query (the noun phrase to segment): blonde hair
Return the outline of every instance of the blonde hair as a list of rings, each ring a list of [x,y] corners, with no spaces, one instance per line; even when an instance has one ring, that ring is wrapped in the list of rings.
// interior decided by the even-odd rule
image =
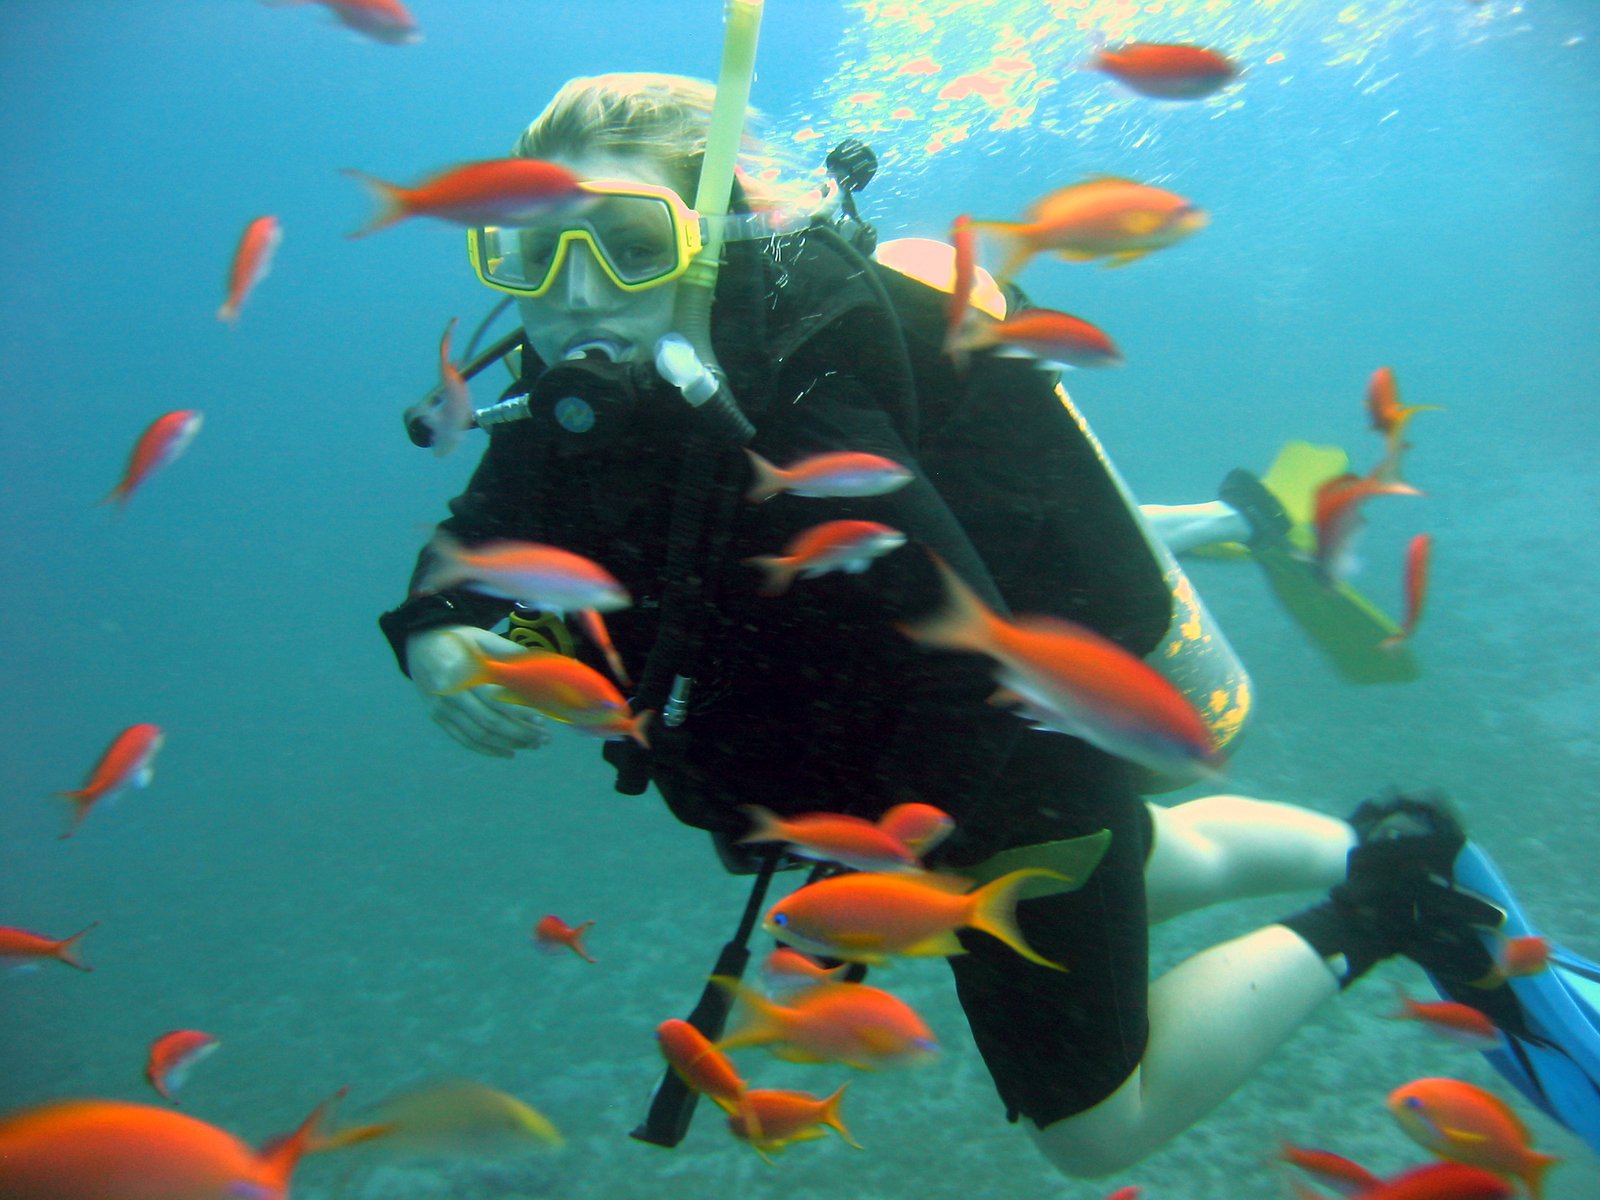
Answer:
[[[715,92],[711,82],[686,76],[657,73],[613,73],[572,79],[561,88],[540,115],[519,136],[512,149],[513,156],[530,158],[579,157],[587,152],[602,151],[649,160],[659,167],[682,197],[692,203],[705,150]],[[749,109],[739,156],[740,183],[747,193],[769,201],[790,202],[806,187],[794,157],[751,131],[761,118],[755,109]]]

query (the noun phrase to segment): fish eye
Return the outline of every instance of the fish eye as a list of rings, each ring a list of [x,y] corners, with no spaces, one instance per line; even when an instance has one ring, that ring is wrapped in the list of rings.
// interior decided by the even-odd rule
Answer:
[[[775,925],[786,927],[788,923],[787,915],[783,913],[775,913],[772,918]]]

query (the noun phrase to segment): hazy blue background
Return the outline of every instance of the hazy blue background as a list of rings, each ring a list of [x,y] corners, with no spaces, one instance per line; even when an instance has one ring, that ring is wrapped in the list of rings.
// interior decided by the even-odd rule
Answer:
[[[401,595],[414,550],[476,459],[478,440],[442,464],[408,446],[398,414],[433,378],[438,330],[487,308],[453,230],[421,221],[350,242],[370,203],[340,166],[407,181],[452,161],[498,155],[568,76],[620,68],[715,74],[720,4],[414,0],[425,44],[381,47],[331,25],[321,10],[173,0],[0,2],[0,353],[5,364],[0,652],[0,923],[63,935],[100,919],[84,950],[97,971],[0,975],[0,1109],[66,1094],[148,1098],[138,1075],[149,1039],[169,1027],[202,1027],[225,1042],[185,1093],[190,1110],[255,1139],[284,1129],[338,1085],[353,1085],[352,1108],[428,1075],[465,1074],[509,1089],[543,1109],[570,1137],[565,1152],[511,1168],[394,1168],[353,1180],[345,1196],[643,1196],[1098,1197],[1111,1187],[1059,1181],[1004,1122],[937,962],[895,967],[891,985],[926,1011],[947,1051],[919,1076],[861,1076],[844,1111],[866,1154],[830,1142],[798,1147],[773,1171],[703,1118],[673,1155],[627,1140],[659,1069],[650,1029],[687,1009],[744,893],[653,799],[615,796],[592,743],[567,741],[516,764],[473,758],[431,727],[372,624]],[[1093,128],[1075,126],[1076,107],[1114,94],[1099,76],[1071,73],[1044,101],[1060,132],[985,135],[873,185],[862,200],[885,234],[939,235],[957,210],[1007,216],[1047,189],[1099,171],[1163,180],[1212,212],[1212,226],[1183,246],[1116,273],[1041,261],[1023,279],[1038,300],[1091,317],[1121,341],[1130,365],[1068,383],[1142,499],[1201,500],[1233,465],[1263,467],[1285,437],[1344,442],[1364,467],[1378,454],[1360,404],[1369,371],[1392,364],[1408,401],[1447,406],[1417,419],[1409,473],[1428,498],[1375,505],[1362,585],[1393,610],[1404,540],[1424,528],[1437,537],[1432,605],[1416,643],[1428,673],[1406,688],[1356,689],[1339,682],[1274,606],[1252,567],[1203,562],[1193,574],[1254,673],[1261,709],[1227,786],[1340,812],[1388,782],[1447,787],[1552,934],[1600,956],[1596,815],[1596,330],[1600,325],[1600,15],[1587,0],[1352,5],[1384,22],[1364,65],[1331,65],[1322,38],[1352,35],[1321,2],[1245,55],[1253,70],[1229,101],[1189,108],[1126,104]],[[1153,1200],[1279,1196],[1262,1157],[1283,1135],[1393,1168],[1421,1157],[1381,1109],[1385,1091],[1421,1073],[1495,1081],[1474,1059],[1394,1022],[1390,986],[1378,977],[1331,1006],[1253,1083],[1198,1129],[1127,1177]],[[823,0],[770,0],[754,101],[782,121],[814,123],[829,147],[859,11]],[[157,780],[62,843],[54,790],[74,786],[114,733],[139,720],[167,728]],[[173,408],[203,409],[207,425],[185,458],[150,482],[120,519],[96,506],[146,423]],[[232,331],[212,318],[238,231],[263,211],[284,222],[278,264]],[[1188,918],[1157,934],[1161,964],[1299,906],[1291,898]],[[544,912],[595,919],[596,966],[534,953],[527,929]],[[1594,1163],[1541,1122],[1540,1140],[1575,1155],[1552,1179],[1552,1198],[1600,1192]],[[745,1058],[758,1083],[832,1089],[843,1072],[787,1068]],[[311,1162],[296,1194],[326,1196],[340,1172]],[[985,19],[977,4],[940,25]]]

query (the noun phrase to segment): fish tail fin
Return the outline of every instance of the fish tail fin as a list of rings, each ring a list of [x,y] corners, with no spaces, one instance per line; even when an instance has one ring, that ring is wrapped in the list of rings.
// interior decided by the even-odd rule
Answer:
[[[54,956],[64,963],[86,972],[94,970],[81,959],[77,943],[100,924],[98,920],[91,923],[79,932],[64,940],[55,948]]]
[[[450,634],[460,645],[474,666],[463,678],[454,683],[436,691],[435,695],[448,695],[460,693],[493,682],[493,678],[487,667],[488,658],[477,645],[456,633]]]
[[[994,274],[995,281],[1002,286],[1012,280],[1038,251],[1027,236],[1028,222],[997,220],[975,220],[971,222],[973,230],[986,232],[999,239],[1006,251],[1000,267]]]
[[[749,566],[761,571],[765,577],[757,589],[758,594],[767,597],[774,597],[785,593],[796,575],[796,569],[791,556],[768,555],[756,556],[742,560],[743,565]]]
[[[926,645],[950,649],[990,653],[993,645],[991,626],[996,617],[983,601],[940,556],[929,550],[929,555],[943,582],[945,595],[944,605],[931,617],[899,625],[900,630],[913,640]]]
[[[837,1132],[848,1145],[858,1150],[863,1148],[854,1138],[843,1122],[838,1111],[848,1084],[844,1084],[822,1102],[820,1121]]]
[[[124,511],[128,502],[131,497],[133,488],[124,483],[119,483],[111,489],[97,502],[98,506],[114,505],[118,516]]]
[[[735,977],[722,975],[712,975],[711,981],[727,993],[730,999],[744,1005],[745,1015],[737,1029],[714,1042],[713,1049],[720,1053],[743,1047],[763,1045],[782,1040],[784,1032],[779,1006]]]
[[[1060,971],[1066,968],[1040,955],[1025,942],[1015,922],[1015,909],[1021,885],[1030,879],[1041,878],[1067,880],[1068,876],[1046,868],[1022,868],[995,879],[970,895],[973,911],[969,924],[974,928],[994,936],[1031,962]]]
[[[623,723],[621,727],[621,732],[647,750],[651,749],[647,726],[655,714],[654,710],[647,709],[642,711],[630,720]]]
[[[783,471],[757,453],[746,448],[745,452],[750,461],[754,474],[754,480],[744,496],[746,500],[753,503],[760,503],[782,492],[785,487],[785,477]]]
[[[1559,1157],[1529,1150],[1527,1156],[1525,1169],[1521,1172],[1521,1176],[1532,1200],[1543,1200],[1544,1176],[1549,1169],[1562,1161]]]
[[[81,826],[87,815],[92,799],[89,787],[75,790],[58,792],[55,794],[73,806],[67,829],[59,835],[58,840],[65,840],[73,836]]]
[[[236,325],[240,314],[240,305],[230,297],[218,308],[216,315],[217,319],[227,324],[231,327]]]
[[[438,530],[427,546],[430,561],[412,589],[412,596],[436,593],[459,584],[468,577],[469,573],[460,560],[465,548],[462,543],[444,531]]]
[[[348,1087],[342,1087],[332,1096],[320,1104],[289,1134],[272,1139],[262,1146],[259,1157],[269,1179],[285,1190],[296,1166],[304,1154],[323,1150],[332,1139],[325,1139],[321,1133],[323,1123],[337,1104],[348,1092]]]
[[[768,842],[783,842],[788,840],[782,827],[782,819],[770,810],[758,805],[740,805],[739,810],[753,822],[752,829],[737,841],[738,845]]]
[[[404,189],[398,186],[356,169],[344,168],[341,173],[362,183],[372,194],[379,205],[379,210],[367,224],[345,236],[351,239],[362,238],[403,220],[407,214],[404,204]]]

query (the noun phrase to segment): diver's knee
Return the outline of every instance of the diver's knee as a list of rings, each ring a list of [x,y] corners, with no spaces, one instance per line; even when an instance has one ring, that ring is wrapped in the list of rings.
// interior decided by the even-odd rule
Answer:
[[[1090,1109],[1059,1119],[1044,1127],[1031,1129],[1033,1139],[1043,1155],[1062,1174],[1072,1178],[1095,1179],[1125,1171],[1140,1162],[1148,1152],[1140,1127],[1142,1072],[1136,1068],[1117,1090]]]

